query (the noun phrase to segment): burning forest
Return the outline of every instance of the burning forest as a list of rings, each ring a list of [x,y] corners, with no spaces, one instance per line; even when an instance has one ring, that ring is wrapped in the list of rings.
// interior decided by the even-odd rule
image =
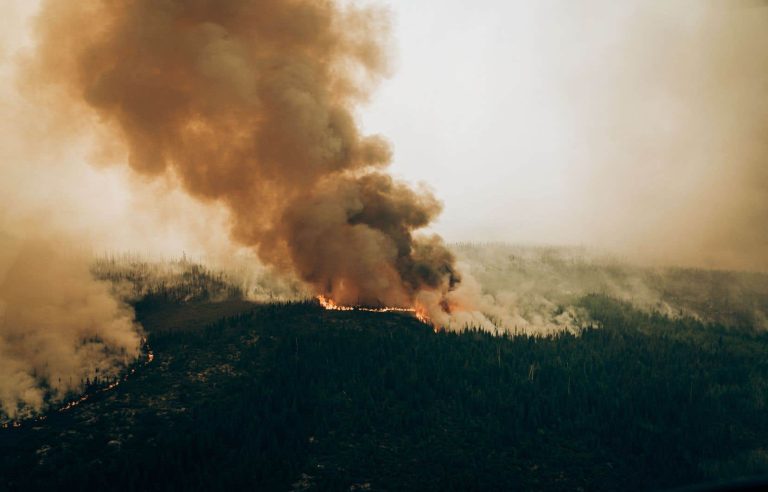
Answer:
[[[372,7],[355,7],[330,1],[302,1],[164,2],[144,1],[121,3],[90,1],[67,4],[48,2],[38,20],[38,47],[28,71],[29,83],[52,94],[52,101],[80,116],[93,112],[107,129],[103,145],[124,148],[132,170],[150,177],[174,176],[185,191],[201,201],[223,204],[230,215],[232,239],[258,252],[260,260],[301,278],[316,292],[340,304],[385,305],[432,311],[445,306],[445,295],[460,283],[453,256],[438,236],[419,235],[417,231],[429,225],[440,212],[441,204],[424,186],[415,189],[385,173],[391,158],[391,147],[380,135],[362,135],[355,122],[355,106],[364,101],[388,69],[388,21],[382,11]],[[420,296],[426,290],[436,296]],[[426,297],[432,305],[420,305]]]
[[[7,0],[0,14],[0,490],[655,490],[749,479],[756,489],[768,487],[768,269],[767,240],[768,4],[746,1],[720,5],[684,0],[504,2],[500,0],[430,3],[393,0]]]

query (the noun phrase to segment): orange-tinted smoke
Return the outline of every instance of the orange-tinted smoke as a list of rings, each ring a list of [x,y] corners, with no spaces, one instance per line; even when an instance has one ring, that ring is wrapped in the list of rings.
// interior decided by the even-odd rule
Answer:
[[[132,169],[151,176],[174,174],[189,193],[201,200],[224,203],[231,213],[233,239],[257,249],[262,258],[277,266],[296,272],[319,292],[342,303],[411,305],[417,293],[423,289],[445,292],[458,282],[453,258],[438,238],[414,239],[413,231],[429,224],[440,211],[440,203],[426,191],[417,192],[383,173],[392,151],[381,137],[361,135],[352,111],[387,72],[387,15],[380,10],[343,5],[331,0],[88,0],[68,2],[46,2],[38,21],[38,49],[28,71],[31,80],[67,112],[84,102],[111,131],[105,146],[114,147],[113,138],[126,149]]]

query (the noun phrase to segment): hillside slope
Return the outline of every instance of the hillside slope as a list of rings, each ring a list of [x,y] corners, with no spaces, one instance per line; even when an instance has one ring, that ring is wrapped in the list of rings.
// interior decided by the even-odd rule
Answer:
[[[407,315],[325,311],[313,303],[263,305],[223,303],[217,320],[215,303],[154,305],[138,312],[147,322],[155,360],[112,391],[100,394],[67,412],[51,414],[46,420],[0,431],[0,489],[237,490],[491,490],[602,490],[655,488],[768,472],[768,414],[768,337],[764,335],[642,313],[625,304],[600,296],[589,296],[581,303],[602,326],[575,336],[567,333],[548,338],[498,337],[481,332],[437,333]],[[192,309],[205,314],[212,322],[185,324],[185,313]],[[173,331],[159,329],[178,320]]]

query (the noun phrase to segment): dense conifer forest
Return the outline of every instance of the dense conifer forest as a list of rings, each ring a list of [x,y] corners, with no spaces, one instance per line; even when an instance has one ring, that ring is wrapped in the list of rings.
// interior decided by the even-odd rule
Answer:
[[[137,305],[137,314],[145,326],[155,359],[116,388],[65,412],[51,412],[46,419],[0,431],[0,490],[473,490],[649,490],[768,472],[768,353],[768,334],[644,312],[605,296],[590,295],[580,301],[595,322],[582,332],[550,336],[500,335],[469,329],[461,333],[437,332],[406,314],[326,311],[313,302],[258,305],[236,300],[218,303],[154,299]]]

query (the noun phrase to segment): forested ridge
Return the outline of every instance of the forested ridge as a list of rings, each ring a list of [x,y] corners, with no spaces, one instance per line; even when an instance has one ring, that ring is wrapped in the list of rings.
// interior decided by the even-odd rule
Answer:
[[[155,302],[137,306],[138,315],[145,319],[155,360],[117,388],[68,412],[52,414],[45,421],[0,432],[0,485],[10,490],[38,489],[203,490],[646,490],[768,472],[768,414],[767,334],[641,312],[624,303],[594,294],[581,299],[595,325],[578,334],[562,333],[554,336],[498,335],[469,329],[461,333],[436,332],[408,315],[325,311],[313,302],[261,305],[223,303],[218,321],[209,304]],[[174,330],[159,329],[190,308],[206,313],[212,321]]]

